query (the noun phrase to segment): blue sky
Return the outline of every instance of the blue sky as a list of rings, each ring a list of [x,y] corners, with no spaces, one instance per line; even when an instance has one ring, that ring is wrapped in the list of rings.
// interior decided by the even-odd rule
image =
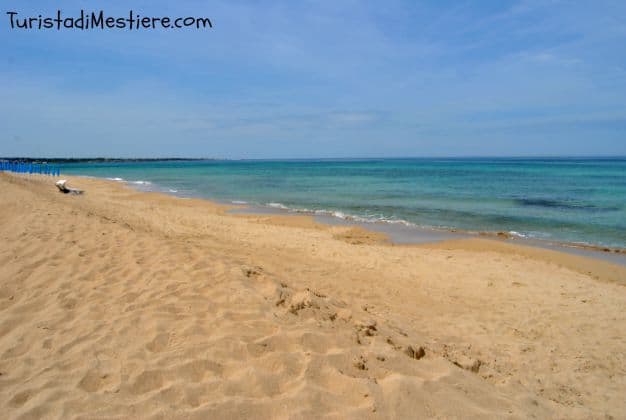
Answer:
[[[329,157],[419,156],[626,155],[626,1],[370,1],[151,1],[3,1],[0,35],[0,155],[55,156],[277,158]],[[213,22],[212,30],[75,31],[38,31],[10,30],[7,11],[17,11],[22,16],[55,15],[57,7],[67,16],[99,9],[112,16],[126,16],[130,8],[144,16],[207,16]]]

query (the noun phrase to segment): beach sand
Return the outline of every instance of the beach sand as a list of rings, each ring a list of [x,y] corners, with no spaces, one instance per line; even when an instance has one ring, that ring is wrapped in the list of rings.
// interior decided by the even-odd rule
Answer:
[[[69,185],[86,190],[82,197],[58,193],[52,178],[0,174],[0,404],[3,418],[322,418],[626,418],[626,268],[602,261],[487,239],[472,239],[417,246],[392,245],[380,234],[353,227],[321,225],[304,216],[238,215],[225,213],[227,208],[207,201],[137,192],[119,183],[70,176]]]

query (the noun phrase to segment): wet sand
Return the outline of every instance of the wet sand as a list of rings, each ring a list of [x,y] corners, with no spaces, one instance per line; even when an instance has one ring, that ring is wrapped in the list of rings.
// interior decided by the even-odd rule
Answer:
[[[606,261],[487,239],[459,239],[420,245],[393,245],[385,234],[353,226],[325,226],[306,216],[248,215],[228,214],[228,207],[205,201],[138,192],[116,182],[69,177],[69,185],[87,190],[84,196],[62,195],[55,189],[52,178],[0,174],[0,401],[8,418],[245,418],[329,417],[333,418],[448,417],[507,418],[626,418],[626,288],[626,268]]]

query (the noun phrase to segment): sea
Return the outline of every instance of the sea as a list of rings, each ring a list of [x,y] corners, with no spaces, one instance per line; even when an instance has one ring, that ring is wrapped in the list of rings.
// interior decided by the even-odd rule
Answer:
[[[99,177],[126,183],[144,191],[158,191],[178,196],[203,198],[245,206],[258,211],[269,211],[310,214],[335,220],[427,230],[472,233],[503,233],[509,236],[557,243],[626,249],[626,158],[404,158],[398,159],[251,160],[158,161],[73,163],[61,164],[61,172],[65,174]]]

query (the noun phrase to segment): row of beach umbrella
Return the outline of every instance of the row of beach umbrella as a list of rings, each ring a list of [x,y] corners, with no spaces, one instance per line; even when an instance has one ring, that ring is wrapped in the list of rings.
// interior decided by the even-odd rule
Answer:
[[[36,174],[55,176],[60,176],[60,167],[50,165],[46,163],[36,164],[36,163],[13,161],[0,161],[0,171],[7,171],[19,173]]]

